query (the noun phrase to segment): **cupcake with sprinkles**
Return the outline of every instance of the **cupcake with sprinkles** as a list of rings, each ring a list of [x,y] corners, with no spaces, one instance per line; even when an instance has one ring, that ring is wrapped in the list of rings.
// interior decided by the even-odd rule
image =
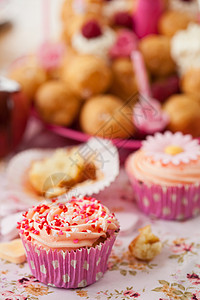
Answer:
[[[77,198],[73,197],[66,203],[59,203],[53,199],[51,203],[44,203],[30,209],[24,214],[24,218],[18,225],[19,232],[25,248],[29,265],[33,275],[42,283],[62,288],[73,288],[84,287],[93,283],[101,278],[107,269],[107,262],[114,242],[119,231],[119,224],[113,213],[112,215],[108,208],[104,206],[96,199],[89,197]]]
[[[165,219],[182,220],[190,218],[199,214],[200,210],[200,146],[198,140],[192,139],[192,136],[183,134],[179,132],[174,134],[168,131],[163,134],[158,133],[153,136],[148,136],[139,150],[129,156],[126,162],[126,169],[134,190],[135,197],[141,210],[147,214],[155,217]]]

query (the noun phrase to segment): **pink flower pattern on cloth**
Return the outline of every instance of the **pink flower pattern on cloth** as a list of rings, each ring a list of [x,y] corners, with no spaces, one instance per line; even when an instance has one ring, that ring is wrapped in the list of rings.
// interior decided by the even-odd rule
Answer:
[[[68,299],[72,300],[85,299],[93,300],[98,299],[105,300],[112,299],[159,300],[169,300],[168,294],[171,294],[171,299],[179,294],[187,300],[200,299],[200,281],[198,277],[200,272],[200,264],[198,259],[200,255],[200,248],[199,244],[200,238],[199,225],[200,217],[184,222],[174,222],[149,219],[141,213],[140,213],[135,204],[131,202],[131,187],[128,182],[125,172],[121,169],[120,177],[107,189],[97,196],[109,208],[116,212],[124,211],[139,216],[140,222],[140,226],[144,226],[147,222],[152,224],[154,230],[161,239],[164,246],[161,256],[156,257],[153,261],[148,264],[140,261],[136,261],[127,255],[128,246],[136,232],[134,229],[130,234],[119,236],[117,241],[114,246],[109,262],[109,268],[104,277],[93,285],[84,288],[73,290],[57,289],[51,286],[44,285],[32,277],[27,262],[20,266],[0,260],[0,299],[23,300],[29,297],[30,300],[47,300]],[[3,187],[4,175],[0,172],[0,178],[1,196],[3,201],[9,198],[2,192],[6,189]],[[181,243],[181,252],[173,252]],[[87,271],[88,266],[85,263],[83,271]],[[100,272],[101,260],[98,265],[98,272]],[[58,265],[57,264],[54,257],[54,266]],[[184,244],[193,247],[184,247]],[[74,270],[73,265],[70,270]],[[89,273],[92,268],[88,269]],[[56,268],[56,272],[60,270]]]
[[[198,140],[192,139],[192,135],[183,135],[180,131],[174,134],[168,131],[163,134],[157,133],[153,136],[148,136],[146,140],[143,143],[143,149],[146,155],[151,156],[154,161],[160,161],[164,164],[172,163],[174,165],[178,165],[182,163],[188,164],[191,161],[197,160],[200,155],[200,146]],[[171,146],[179,147],[182,151],[174,155],[166,153],[166,149]]]
[[[2,296],[6,298],[3,299],[8,300],[26,300],[27,298],[22,295],[18,294],[13,293],[15,292],[9,291],[4,291],[6,292],[2,293]]]

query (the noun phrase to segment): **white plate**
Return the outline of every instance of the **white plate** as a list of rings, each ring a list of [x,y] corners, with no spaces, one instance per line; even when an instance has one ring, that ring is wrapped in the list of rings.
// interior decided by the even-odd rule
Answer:
[[[110,141],[95,137],[90,139],[87,143],[76,146],[78,151],[86,158],[90,155],[96,153],[94,162],[98,170],[103,176],[99,179],[95,181],[77,185],[66,194],[59,197],[59,200],[66,201],[73,196],[85,195],[90,196],[98,193],[111,184],[115,179],[119,173],[119,158],[117,149]],[[47,157],[51,156],[55,150],[51,150],[31,149],[22,152],[13,157],[10,161],[8,165],[6,175],[12,189],[12,193],[22,201],[31,205],[39,204],[37,202],[45,199],[40,197],[26,188],[25,181],[25,177],[27,176],[27,172],[32,162],[36,160],[40,160]]]

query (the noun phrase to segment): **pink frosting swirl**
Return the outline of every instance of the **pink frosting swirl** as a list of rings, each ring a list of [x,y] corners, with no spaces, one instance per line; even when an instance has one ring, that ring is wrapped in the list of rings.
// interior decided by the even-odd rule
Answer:
[[[136,179],[146,183],[154,184],[158,184],[164,186],[175,186],[185,184],[200,184],[200,156],[195,160],[188,163],[180,163],[179,165],[175,165],[171,163],[167,164],[168,165],[164,164],[160,161],[155,161],[142,150],[139,150],[130,156],[126,162],[126,168],[127,172],[130,176],[134,176]]]
[[[92,247],[95,242],[100,238],[106,238],[108,233],[112,233],[119,230],[119,224],[113,213],[112,215],[107,207],[103,206],[99,201],[93,198],[87,198],[77,199],[73,196],[70,201],[64,204],[62,203],[58,203],[42,204],[32,208],[24,214],[24,218],[18,226],[21,235],[26,236],[26,238],[34,243],[47,249],[68,250],[75,250],[82,247]]]

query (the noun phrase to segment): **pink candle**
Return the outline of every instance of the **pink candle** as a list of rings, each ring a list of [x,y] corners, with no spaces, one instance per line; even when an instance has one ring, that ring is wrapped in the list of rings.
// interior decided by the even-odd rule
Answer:
[[[152,34],[156,34],[158,31],[158,22],[162,13],[163,9],[163,1],[161,0],[139,0],[137,8],[135,13],[133,17],[134,19],[135,27],[135,31],[138,37],[141,38],[147,35]]]
[[[133,64],[134,70],[136,75],[138,87],[139,89],[140,95],[147,98],[151,98],[151,90],[146,69],[142,55],[138,50],[132,52],[131,57]]]
[[[39,48],[37,53],[39,64],[40,62],[41,67],[48,71],[55,69],[59,66],[60,63],[65,50],[65,48],[64,44],[60,42],[54,43],[51,42],[51,27],[50,29],[51,22],[50,18],[51,10],[50,1],[48,0],[43,0],[42,4],[43,8],[43,19],[42,17],[43,25],[43,31],[44,33],[43,42]]]
[[[162,111],[160,103],[156,100],[152,98],[151,88],[150,86],[146,69],[142,55],[138,50],[132,52],[131,58],[133,63],[134,71],[136,75],[138,85],[139,93],[140,93],[139,98],[139,102],[134,106],[133,115],[133,121],[138,130],[144,134],[153,134],[158,131],[162,131],[166,126],[168,124],[169,120],[168,116]]]

